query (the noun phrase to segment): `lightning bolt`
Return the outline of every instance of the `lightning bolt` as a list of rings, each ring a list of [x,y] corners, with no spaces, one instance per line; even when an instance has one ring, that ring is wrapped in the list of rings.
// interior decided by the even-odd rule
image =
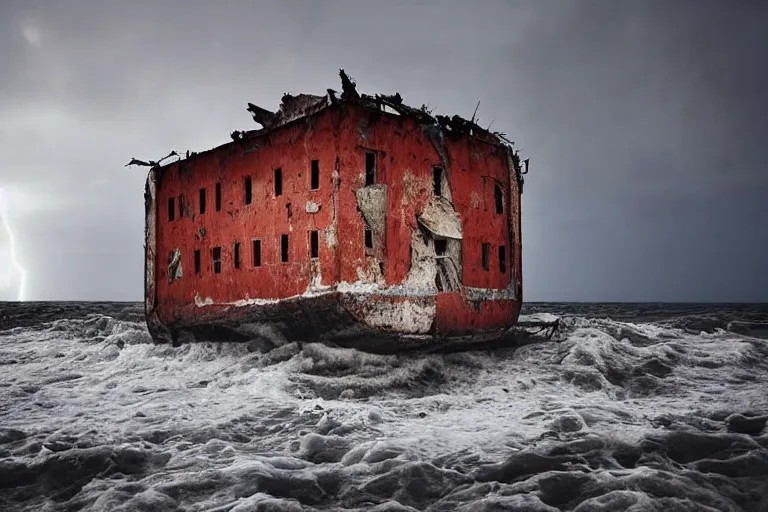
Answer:
[[[8,220],[7,208],[8,203],[4,189],[0,186],[0,219],[8,237],[9,243],[11,263],[20,277],[20,283],[18,295],[18,301],[24,301],[24,292],[26,277],[26,271],[17,260],[15,247],[14,236]]]

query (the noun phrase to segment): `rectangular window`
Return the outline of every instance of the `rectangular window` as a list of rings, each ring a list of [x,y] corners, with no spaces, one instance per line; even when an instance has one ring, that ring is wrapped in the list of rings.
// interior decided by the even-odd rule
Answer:
[[[281,262],[288,262],[289,247],[288,244],[288,234],[281,234]]]
[[[434,195],[438,197],[442,195],[442,176],[443,168],[435,166],[437,167],[433,167],[433,185]]]
[[[183,194],[178,196],[178,200],[179,216],[180,218],[184,216],[184,196]]]
[[[319,169],[319,160],[311,160],[311,180],[310,189],[315,190],[319,189],[320,182]]]
[[[435,251],[436,256],[443,256],[446,254],[447,246],[447,241],[444,239],[435,239],[434,243]]]
[[[253,267],[261,267],[261,240],[256,239],[252,241],[252,251]]]
[[[502,214],[504,210],[503,193],[502,188],[499,184],[495,184],[494,190],[495,200],[496,214]]]
[[[373,244],[372,231],[369,229],[365,229],[364,234],[364,239],[365,247],[369,249],[373,249]]]
[[[251,176],[245,176],[244,189],[245,196],[244,198],[245,204],[251,204],[252,200],[252,183]]]
[[[170,197],[168,200],[168,215],[169,221],[173,221],[175,217],[175,202],[174,197]]]
[[[215,188],[215,209],[216,211],[220,211],[221,207],[221,185],[220,183],[216,183]]]
[[[214,247],[212,250],[213,267],[214,273],[218,274],[221,273],[221,247]]]
[[[235,270],[240,268],[240,245],[239,241],[234,243],[233,254],[233,260]]]
[[[487,271],[489,270],[490,244],[486,243],[482,243],[482,268]]]
[[[366,152],[366,159],[365,186],[369,186],[375,184],[376,180],[376,154],[372,152]]]
[[[282,168],[278,168],[274,170],[274,183],[275,197],[278,197],[282,195],[282,190],[283,186],[282,179]]]
[[[206,189],[202,187],[199,191],[199,210],[200,214],[204,214],[206,209]]]
[[[201,272],[201,254],[200,250],[195,250],[194,253],[194,259],[195,273],[199,275]]]
[[[310,232],[310,254],[311,258],[319,258],[319,240],[318,231],[314,230]]]
[[[499,246],[498,250],[499,264],[499,269],[501,273],[505,273],[506,271],[506,255],[505,246]]]

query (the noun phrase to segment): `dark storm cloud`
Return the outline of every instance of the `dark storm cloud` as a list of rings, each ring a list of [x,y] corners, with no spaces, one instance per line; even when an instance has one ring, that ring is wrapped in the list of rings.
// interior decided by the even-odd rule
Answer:
[[[527,69],[533,78],[526,82],[525,97],[534,98],[525,139],[535,141],[537,173],[548,174],[547,191],[534,192],[533,177],[526,202],[529,225],[526,249],[538,259],[525,277],[540,284],[536,294],[579,300],[619,299],[654,300],[754,300],[767,298],[764,255],[768,239],[763,227],[768,219],[764,193],[768,184],[763,168],[759,141],[766,133],[766,79],[760,63],[766,49],[764,31],[765,9],[737,2],[731,10],[711,2],[677,2],[672,6],[635,3],[591,3],[568,18],[543,23],[538,32],[541,44]]]
[[[768,213],[762,147],[768,128],[767,74],[764,70],[766,7],[746,2],[564,2],[554,1],[520,2],[323,2],[96,2],[4,2],[0,9],[0,185],[11,190],[21,254],[29,272],[28,298],[139,299],[142,293],[143,169],[123,169],[130,157],[157,158],[172,148],[202,150],[227,141],[231,130],[254,127],[243,107],[248,100],[274,109],[283,92],[321,92],[338,85],[337,69],[344,66],[366,91],[400,92],[410,104],[430,103],[440,112],[470,116],[479,99],[481,121],[507,133],[533,162],[523,201],[525,290],[527,300],[768,300],[768,274],[765,267]]]

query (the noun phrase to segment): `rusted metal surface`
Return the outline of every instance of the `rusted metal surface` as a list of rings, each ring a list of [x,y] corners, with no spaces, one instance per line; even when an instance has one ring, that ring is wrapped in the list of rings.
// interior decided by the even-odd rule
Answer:
[[[405,106],[400,95],[359,95],[353,81],[342,71],[342,94],[330,90],[326,96],[285,95],[277,113],[249,104],[248,110],[263,128],[239,133],[227,144],[162,166],[152,165],[147,181],[146,280],[146,313],[155,340],[249,339],[254,325],[269,325],[288,339],[321,339],[345,344],[375,344],[399,348],[497,336],[517,322],[522,298],[520,200],[523,178],[519,157],[505,137],[459,117],[432,116],[427,110]]]

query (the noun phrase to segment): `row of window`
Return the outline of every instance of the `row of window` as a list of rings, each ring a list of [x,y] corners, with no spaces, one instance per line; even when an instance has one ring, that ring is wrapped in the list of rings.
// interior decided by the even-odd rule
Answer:
[[[365,186],[376,184],[376,153],[367,151],[366,156]],[[169,221],[174,221],[176,213],[176,201],[178,201],[178,217],[183,217],[185,213],[184,208],[184,194],[168,199],[168,215]],[[320,175],[319,160],[311,160],[310,173],[310,190],[318,190],[320,186]],[[442,196],[442,188],[443,168],[439,166],[433,166],[433,192],[435,196]],[[283,192],[283,177],[282,168],[275,168],[274,173],[274,197],[280,197]],[[497,182],[494,188],[496,214],[502,214],[504,210],[503,189]],[[252,177],[247,175],[244,179],[244,204],[252,204]],[[200,188],[198,205],[200,214],[204,214],[206,210],[206,188]],[[221,211],[221,183],[215,183],[215,211]]]
[[[251,242],[252,267],[260,267],[262,264],[261,239],[253,239]],[[214,273],[221,273],[222,267],[222,248],[219,246],[211,248],[211,254]],[[315,259],[319,257],[319,235],[318,231],[314,230],[310,232],[310,258]],[[289,239],[288,234],[281,234],[280,243],[281,262],[285,263],[289,261]],[[233,265],[235,269],[241,268],[241,246],[240,242],[235,242],[233,248]],[[197,249],[194,252],[194,259],[195,273],[200,274],[202,270],[201,265],[201,250]]]
[[[487,243],[483,243],[481,247],[481,261],[483,270],[488,271],[490,270],[490,264],[491,244]],[[443,239],[435,239],[434,243],[435,253],[436,257],[444,257],[447,250],[447,240]],[[506,272],[507,261],[506,256],[506,249],[503,245],[498,247],[498,257],[499,271],[502,273]]]
[[[176,214],[176,202],[178,202],[178,216],[183,217],[185,213],[184,208],[184,194],[178,196],[178,198],[172,197],[168,199],[168,215],[169,221],[175,220]],[[310,190],[319,190],[320,186],[320,173],[319,160],[312,160],[310,168]],[[283,177],[282,168],[276,168],[274,171],[274,196],[277,197],[281,196],[283,192]],[[252,194],[252,177],[247,175],[244,179],[244,204],[251,204],[253,199]],[[199,198],[198,205],[200,214],[205,214],[207,205],[206,198],[206,188],[199,189]],[[220,212],[221,206],[221,183],[215,183],[215,210]]]
[[[435,196],[442,196],[442,182],[443,168],[438,166],[433,166],[433,192]],[[497,214],[503,214],[504,210],[503,190],[500,184],[495,183],[494,190],[495,210]]]
[[[260,267],[262,262],[261,239],[252,239],[251,244],[252,267]],[[214,274],[222,273],[222,247],[218,246],[211,249],[211,254]],[[280,254],[281,262],[285,263],[289,262],[289,234],[280,234]],[[319,257],[319,233],[316,229],[310,232],[310,256],[313,260]],[[491,246],[489,243],[482,243],[482,267],[485,271],[489,271]],[[233,248],[233,266],[236,270],[241,268],[241,242],[235,242]],[[506,273],[506,253],[505,246],[498,246],[498,256],[499,272]],[[438,238],[435,242],[435,257],[441,257],[445,256],[448,241]],[[194,265],[196,274],[202,274],[201,257],[201,250],[197,248],[194,252]],[[372,231],[365,229],[365,248],[372,248]]]

